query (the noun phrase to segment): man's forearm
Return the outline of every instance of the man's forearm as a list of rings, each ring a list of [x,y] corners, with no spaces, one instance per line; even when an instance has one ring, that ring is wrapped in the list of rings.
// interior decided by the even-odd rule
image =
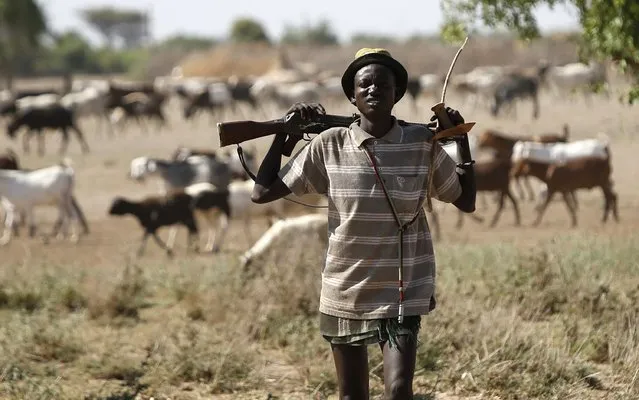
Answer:
[[[459,197],[453,204],[459,209],[464,212],[471,213],[475,211],[476,193],[476,188],[474,172],[474,168],[472,166],[462,172],[464,173],[458,173],[459,179],[462,189],[462,193]]]
[[[281,166],[282,151],[286,140],[286,134],[276,134],[271,146],[259,168],[256,178],[255,183],[265,188],[270,186],[276,179],[280,170]]]

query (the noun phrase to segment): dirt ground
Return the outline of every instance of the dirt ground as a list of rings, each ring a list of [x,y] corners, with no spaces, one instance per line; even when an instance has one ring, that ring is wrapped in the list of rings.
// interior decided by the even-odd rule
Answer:
[[[533,203],[521,200],[522,226],[515,228],[512,208],[508,203],[497,226],[492,229],[467,218],[461,230],[455,230],[456,210],[440,205],[442,232],[441,242],[470,243],[509,242],[524,246],[577,231],[590,231],[609,236],[629,234],[639,228],[639,186],[634,179],[637,172],[636,160],[639,144],[636,136],[639,131],[639,115],[637,109],[620,104],[615,94],[609,99],[596,97],[589,105],[580,96],[572,100],[554,97],[545,91],[541,98],[541,118],[533,121],[530,103],[526,102],[518,106],[517,118],[492,118],[485,109],[472,107],[450,93],[447,104],[460,110],[467,121],[477,121],[474,132],[490,128],[517,135],[529,135],[555,132],[560,133],[563,123],[569,124],[571,139],[591,138],[602,132],[610,138],[615,188],[618,195],[620,222],[602,225],[603,195],[597,190],[579,192],[578,228],[571,228],[567,209],[558,198],[550,205],[540,227],[531,227],[534,216]],[[74,162],[76,174],[76,195],[89,220],[91,233],[77,244],[56,240],[48,244],[22,235],[0,250],[0,265],[5,266],[22,266],[26,268],[47,264],[83,266],[88,269],[110,265],[123,265],[135,251],[141,237],[141,231],[133,217],[113,218],[106,214],[113,197],[122,195],[137,199],[158,191],[158,183],[153,180],[141,183],[131,181],[127,176],[130,160],[143,155],[166,159],[178,145],[217,149],[218,141],[215,121],[203,116],[192,122],[183,121],[177,105],[173,103],[168,111],[170,127],[158,130],[150,127],[148,134],[133,125],[112,139],[100,133],[94,121],[82,121],[81,125],[91,149],[89,154],[83,155],[75,138],[71,139],[68,155]],[[185,255],[185,230],[180,228],[176,244],[176,263],[208,259],[217,264],[236,257],[250,245],[240,223],[232,223],[222,255]],[[17,151],[23,168],[39,168],[58,162],[59,134],[47,133],[47,154],[43,157],[23,152],[20,140],[12,141],[5,135],[0,135],[0,149],[9,147]],[[396,116],[411,121],[419,121],[431,117],[430,107],[436,100],[422,98],[418,115],[413,113],[407,98],[396,107]],[[165,261],[164,253],[150,240],[145,257],[149,263]],[[489,220],[496,206],[490,196],[486,205],[478,200],[477,213]],[[55,216],[53,211],[43,209],[36,214],[44,230],[48,229]],[[327,105],[329,113],[349,113],[355,110],[348,103]],[[266,221],[258,220],[253,227],[253,241],[266,229]],[[146,329],[162,329],[163,317],[148,325]],[[270,139],[255,141],[262,154]],[[292,205],[292,213],[313,212]],[[225,116],[224,120],[241,119],[241,115]],[[167,230],[160,234],[166,239]],[[32,151],[37,147],[33,140]],[[255,120],[265,119],[256,115]],[[616,86],[615,91],[624,90]]]

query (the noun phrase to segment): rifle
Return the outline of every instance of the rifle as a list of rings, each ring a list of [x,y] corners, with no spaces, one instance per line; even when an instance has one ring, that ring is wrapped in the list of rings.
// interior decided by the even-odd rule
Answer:
[[[292,112],[281,118],[267,121],[259,122],[249,120],[243,121],[222,122],[217,124],[221,147],[233,144],[238,144],[250,140],[279,133],[285,133],[289,135],[289,138],[285,144],[283,151],[283,155],[290,156],[297,142],[307,133],[319,133],[332,127],[347,127],[360,117],[356,113],[351,116],[328,115],[320,115],[310,121],[303,121],[299,113]]]
[[[305,134],[318,133],[333,127],[348,127],[354,122],[359,119],[359,115],[355,113],[350,116],[333,115],[329,114],[318,115],[311,121],[302,120],[300,114],[293,112],[281,118],[262,122],[248,120],[242,121],[221,122],[217,124],[221,147],[280,133],[287,133],[289,137],[286,142],[283,151],[283,155],[290,156],[296,144]],[[452,135],[447,135],[438,140],[444,143],[452,141],[460,141],[462,132],[454,131]],[[418,125],[429,129],[435,127],[435,122],[427,124],[419,123],[411,123],[398,119],[398,124],[403,126],[412,125]]]

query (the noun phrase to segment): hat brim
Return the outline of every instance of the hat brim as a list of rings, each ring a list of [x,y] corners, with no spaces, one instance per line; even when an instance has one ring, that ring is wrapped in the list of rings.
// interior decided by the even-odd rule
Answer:
[[[354,78],[357,71],[366,66],[372,64],[380,64],[386,66],[394,73],[396,86],[395,103],[397,103],[404,95],[406,91],[408,78],[408,74],[403,65],[393,58],[381,53],[368,53],[354,60],[346,69],[342,77],[341,82],[343,90],[348,99],[354,98]]]

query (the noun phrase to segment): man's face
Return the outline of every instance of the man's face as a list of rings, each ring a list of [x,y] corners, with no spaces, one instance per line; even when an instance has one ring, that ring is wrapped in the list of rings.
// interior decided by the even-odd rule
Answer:
[[[354,81],[354,97],[350,100],[364,116],[371,117],[380,117],[390,115],[395,103],[396,82],[394,73],[386,66],[379,64],[371,64],[362,68],[355,74]]]

